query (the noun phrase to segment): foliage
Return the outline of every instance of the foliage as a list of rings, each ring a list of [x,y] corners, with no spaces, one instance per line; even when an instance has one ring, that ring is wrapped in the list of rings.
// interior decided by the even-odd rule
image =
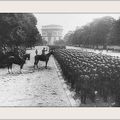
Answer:
[[[120,45],[120,19],[116,20],[116,21],[111,30],[108,36],[109,44],[116,45]]]
[[[33,14],[29,13],[6,13],[2,14],[1,12],[0,17],[0,45],[1,45],[0,47],[5,50],[7,47],[7,49],[9,48],[13,49],[20,46],[29,47],[33,46],[35,43],[39,41],[42,42],[41,36],[38,31],[37,26],[36,28],[37,21]]]
[[[65,45],[65,41],[61,39],[61,40],[54,41],[54,45],[62,46]]]
[[[119,25],[120,24],[116,22],[112,17],[107,16],[102,18],[96,19],[92,22],[88,24],[83,26],[80,28],[76,30],[72,33],[68,35],[69,34],[65,35],[65,37],[64,38],[68,45],[70,44],[75,45],[79,44],[79,45],[83,44],[82,45],[90,47],[98,47],[100,45],[104,47],[106,44],[110,43],[111,37],[110,38],[110,33],[113,28],[114,24],[116,24],[116,29],[115,33],[120,30],[118,30],[119,28],[117,30],[117,28]],[[114,28],[115,30],[115,27]]]

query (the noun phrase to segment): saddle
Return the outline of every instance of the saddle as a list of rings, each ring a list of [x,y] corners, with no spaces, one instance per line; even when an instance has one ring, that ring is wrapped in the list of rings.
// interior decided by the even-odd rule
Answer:
[[[47,55],[45,54],[41,54],[42,57],[45,57]]]

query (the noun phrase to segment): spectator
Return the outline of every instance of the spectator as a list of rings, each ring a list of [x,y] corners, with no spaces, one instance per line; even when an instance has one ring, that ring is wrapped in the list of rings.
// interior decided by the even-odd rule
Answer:
[[[38,54],[38,50],[36,48],[35,54],[36,52],[36,56]]]

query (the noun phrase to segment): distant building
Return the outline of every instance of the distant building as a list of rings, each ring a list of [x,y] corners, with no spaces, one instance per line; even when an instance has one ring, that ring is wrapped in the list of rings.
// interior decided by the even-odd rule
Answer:
[[[63,27],[59,25],[45,25],[47,26],[42,26],[42,39],[43,39],[48,42],[46,43],[49,45],[53,45],[54,43],[54,41],[60,40],[62,37]]]

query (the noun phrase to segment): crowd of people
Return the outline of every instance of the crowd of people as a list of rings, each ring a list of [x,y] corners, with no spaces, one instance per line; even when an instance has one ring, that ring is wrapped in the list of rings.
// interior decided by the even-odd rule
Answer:
[[[120,64],[120,60],[118,57],[114,57],[106,55],[100,54],[102,53],[97,54],[92,52],[82,51],[84,50],[66,49],[58,49],[54,51],[54,55],[59,64],[60,64],[65,80],[71,84],[71,88],[75,89],[76,93],[80,95],[81,101],[84,104],[86,104],[86,99],[89,98],[92,102],[96,102],[95,101],[96,92],[104,101],[105,102],[107,102],[109,97],[111,97],[114,101],[115,102],[114,106],[120,106]]]

